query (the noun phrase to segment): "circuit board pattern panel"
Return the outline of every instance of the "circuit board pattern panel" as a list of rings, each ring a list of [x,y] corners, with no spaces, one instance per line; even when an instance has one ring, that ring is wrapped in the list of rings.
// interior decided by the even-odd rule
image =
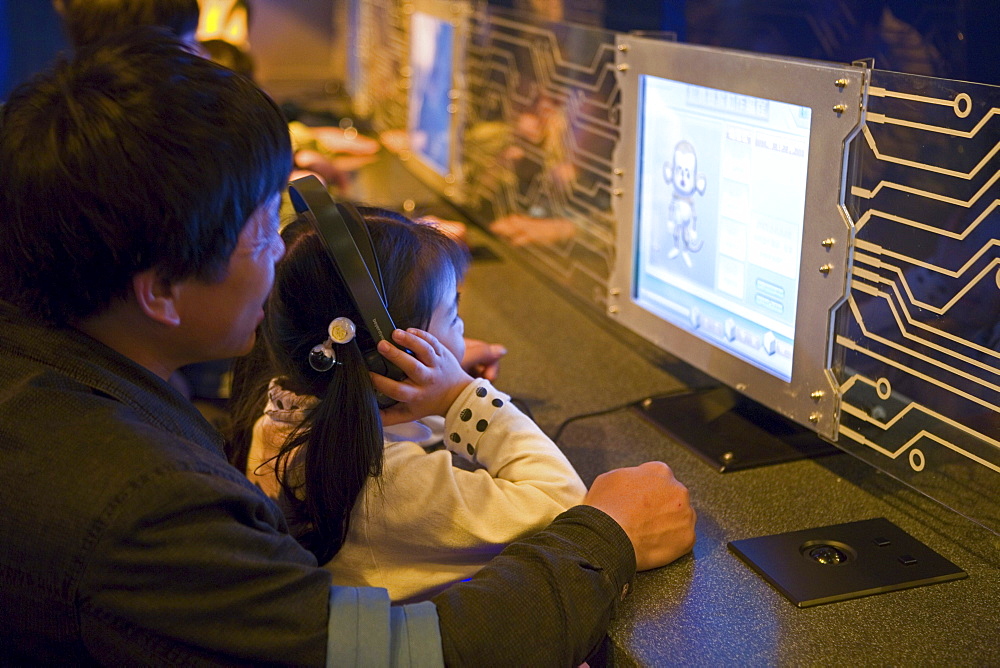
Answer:
[[[1000,87],[874,70],[864,128],[852,142],[847,207],[856,225],[850,296],[836,316],[835,359],[842,360],[838,379],[842,396],[839,445],[912,486],[1000,533],[1000,210]]]
[[[614,230],[611,209],[612,156],[618,137],[619,88],[615,77],[613,33],[598,29],[566,24],[526,22],[521,15],[490,8],[476,14],[468,58],[470,104],[463,148],[464,198],[477,217],[499,237],[529,256],[531,264],[584,300],[603,309],[613,260]]]

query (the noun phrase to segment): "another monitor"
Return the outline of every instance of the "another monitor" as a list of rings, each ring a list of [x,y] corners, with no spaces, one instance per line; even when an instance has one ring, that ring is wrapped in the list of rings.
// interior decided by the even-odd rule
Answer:
[[[835,441],[839,404],[831,360],[833,312],[846,295],[852,230],[843,205],[846,168],[846,144],[860,124],[866,72],[864,68],[782,58],[620,35],[617,63],[622,90],[621,138],[616,158],[621,187],[616,190],[617,254],[609,298],[609,313],[621,324],[720,382],[726,391],[712,393],[707,409],[701,396],[694,400],[710,421],[735,419],[733,436],[715,432],[693,418],[691,397],[684,398],[680,415],[664,413],[665,426],[685,441],[703,433],[719,456],[746,458],[738,450],[750,426],[772,432],[798,434],[799,428]]]
[[[461,103],[464,87],[463,71],[469,9],[466,3],[443,0],[416,0],[410,19],[409,44],[407,127],[409,154],[409,165],[416,175],[437,191],[453,197],[460,179],[461,130],[463,119]]]

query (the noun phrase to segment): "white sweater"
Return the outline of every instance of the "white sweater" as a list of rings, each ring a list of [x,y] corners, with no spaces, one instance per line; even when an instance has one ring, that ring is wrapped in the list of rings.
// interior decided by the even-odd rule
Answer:
[[[446,448],[429,452],[419,445],[432,431],[419,422],[386,428],[383,476],[369,483],[354,509],[345,545],[326,566],[337,585],[386,587],[393,601],[417,600],[431,596],[450,584],[470,577],[512,541],[545,527],[557,514],[581,502],[587,488],[553,440],[487,381],[478,378],[457,398],[444,420],[443,442]],[[273,472],[267,462],[315,399],[295,396],[272,384],[266,413],[255,425],[247,475],[273,496],[278,492]],[[453,454],[467,463],[461,468],[453,463]]]

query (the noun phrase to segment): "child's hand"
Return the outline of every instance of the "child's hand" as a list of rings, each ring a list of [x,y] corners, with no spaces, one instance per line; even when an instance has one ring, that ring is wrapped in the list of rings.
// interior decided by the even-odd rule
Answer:
[[[460,393],[473,381],[452,353],[430,333],[415,328],[404,331],[396,330],[392,333],[393,341],[412,351],[412,356],[385,341],[379,341],[378,352],[402,370],[408,377],[403,381],[396,381],[372,372],[371,377],[376,389],[399,403],[381,411],[383,424],[387,426],[410,421],[430,415],[445,415]]]
[[[465,337],[465,353],[462,362],[462,366],[471,376],[484,378],[492,382],[498,376],[500,360],[507,352],[506,348],[500,344],[491,344],[481,340]]]

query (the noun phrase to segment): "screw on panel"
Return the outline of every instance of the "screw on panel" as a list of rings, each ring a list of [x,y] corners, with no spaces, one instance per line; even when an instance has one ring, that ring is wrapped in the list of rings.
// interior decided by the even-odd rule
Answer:
[[[835,239],[833,238],[827,238],[827,239],[822,240],[821,245],[826,248],[830,248],[835,245]]]
[[[822,414],[818,413],[815,412],[810,414],[808,418],[810,422],[814,423],[818,422]]]
[[[629,49],[628,45],[624,43],[622,43],[617,45],[617,49],[622,52],[627,52]]]
[[[817,390],[810,393],[810,396],[812,399],[817,401],[823,398],[825,395],[824,391],[820,390]]]
[[[839,114],[845,112],[847,108],[846,105],[842,104],[838,104],[833,107],[833,111],[834,111]]]
[[[629,68],[628,64],[624,63],[617,65],[617,67],[618,71],[622,71],[623,72],[628,70]]]
[[[842,88],[846,87],[849,82],[846,78],[840,78],[835,81],[835,85],[840,88]]]
[[[833,265],[828,263],[823,265],[819,268],[819,271],[824,274],[829,274],[833,267]]]

